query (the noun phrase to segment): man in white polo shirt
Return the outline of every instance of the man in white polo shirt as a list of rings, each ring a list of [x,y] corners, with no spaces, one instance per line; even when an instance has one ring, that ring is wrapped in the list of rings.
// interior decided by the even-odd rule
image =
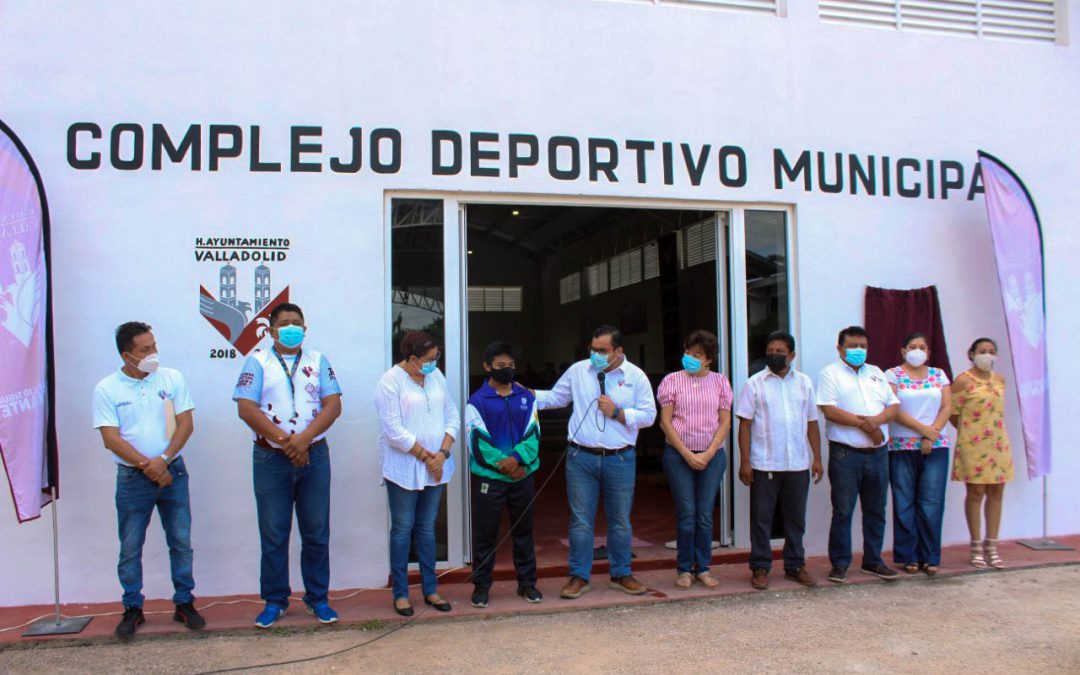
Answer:
[[[602,493],[607,520],[607,547],[610,563],[610,587],[634,595],[645,594],[647,587],[631,575],[631,548],[632,534],[630,518],[636,474],[635,446],[639,429],[653,425],[657,412],[651,385],[645,373],[626,359],[620,331],[605,324],[594,331],[590,345],[590,359],[575,363],[563,374],[551,391],[535,391],[537,409],[553,409],[573,405],[568,432],[569,445],[566,462],[566,486],[571,515],[569,534],[569,580],[560,593],[561,598],[574,599],[588,591],[593,560],[595,516]]]
[[[820,372],[817,401],[828,423],[827,432],[830,453],[828,469],[833,511],[829,540],[829,555],[832,568],[827,578],[834,583],[846,583],[847,570],[852,561],[851,526],[856,503],[861,501],[864,550],[861,568],[866,573],[891,581],[897,578],[897,572],[886,566],[881,556],[886,520],[885,515],[889,482],[887,445],[889,423],[899,411],[899,401],[879,368],[865,363],[869,338],[863,327],[851,326],[839,332],[837,349],[839,358]]]
[[[333,370],[326,358],[317,350],[301,347],[307,329],[301,308],[293,303],[282,303],[271,309],[269,332],[273,340],[272,348],[253,351],[244,364],[233,394],[239,417],[254,431],[253,478],[261,545],[260,591],[266,606],[255,620],[256,627],[269,628],[285,613],[291,591],[289,583],[289,544],[294,510],[301,539],[301,571],[306,593],[303,600],[309,612],[323,623],[337,622],[338,614],[328,605],[329,575],[329,524],[331,464],[325,434],[341,413],[341,390]]]
[[[811,378],[791,367],[795,354],[795,338],[788,333],[777,331],[767,337],[765,358],[766,368],[749,378],[742,389],[735,413],[739,417],[740,480],[750,487],[751,554],[749,564],[752,573],[751,584],[755,589],[766,590],[772,564],[771,533],[776,507],[781,507],[785,539],[783,554],[785,577],[808,587],[816,586],[816,582],[806,569],[803,543],[806,507],[811,477],[819,484],[823,476],[817,410]]]
[[[177,370],[159,367],[158,350],[150,325],[139,322],[127,322],[117,328],[115,339],[123,364],[121,368],[98,383],[93,393],[93,425],[101,433],[105,447],[113,453],[117,465],[116,502],[120,543],[118,574],[123,590],[124,612],[115,634],[122,639],[129,639],[144,621],[142,585],[142,549],[153,510],[157,508],[169,548],[175,608],[173,619],[196,631],[204,627],[205,621],[194,608],[193,552],[190,541],[191,518],[187,471],[180,453],[193,431],[193,403],[183,377]]]

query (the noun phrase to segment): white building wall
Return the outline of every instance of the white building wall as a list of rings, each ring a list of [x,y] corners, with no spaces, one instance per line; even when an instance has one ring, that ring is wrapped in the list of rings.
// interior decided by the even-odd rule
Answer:
[[[0,115],[28,145],[44,177],[52,215],[62,490],[60,527],[65,601],[98,601],[118,598],[113,467],[89,420],[89,396],[95,382],[119,365],[111,334],[118,323],[135,318],[153,323],[165,363],[185,373],[196,401],[196,433],[184,452],[191,474],[197,595],[258,593],[258,548],[247,434],[229,397],[241,361],[208,359],[210,349],[228,346],[197,312],[198,285],[215,290],[217,265],[193,262],[195,236],[290,237],[289,261],[273,266],[275,294],[284,282],[308,315],[310,343],[330,356],[344,388],[344,414],[333,430],[332,587],[380,586],[386,582],[386,510],[375,443],[378,428],[370,393],[387,355],[384,191],[407,189],[608,196],[796,204],[802,369],[814,374],[832,358],[837,329],[861,321],[864,285],[904,288],[938,285],[953,367],[961,369],[972,337],[1005,334],[983,201],[911,199],[806,193],[799,187],[773,188],[772,150],[782,147],[792,160],[802,150],[960,160],[969,173],[980,147],[1008,161],[1033,191],[1044,225],[1054,432],[1053,533],[1080,532],[1080,500],[1070,486],[1080,467],[1068,433],[1068,413],[1078,405],[1069,337],[1080,331],[1074,300],[1080,237],[1072,224],[1079,209],[1075,114],[1080,102],[1080,55],[1075,48],[822,25],[810,0],[789,1],[787,18],[643,3],[584,0],[328,3],[316,8],[289,3],[216,3],[199,0],[178,7],[128,1],[87,5],[8,2],[0,11]],[[541,168],[525,168],[518,179],[503,178],[432,177],[429,139],[431,129],[607,137],[742,146],[749,159],[749,181],[739,189],[721,187],[712,164],[699,188],[677,170],[674,185],[663,185],[655,151],[646,186],[636,183],[631,163],[619,168],[620,183],[552,180]],[[190,124],[227,123],[261,127],[263,160],[287,162],[290,125],[323,125],[323,173],[251,173],[247,158],[223,160],[220,172],[194,171],[182,164],[123,173],[108,166],[108,131],[122,122],[165,123],[175,142]],[[10,501],[0,499],[0,606],[51,601],[49,518],[17,527]],[[397,128],[404,138],[403,170],[394,175],[374,174],[339,175],[325,170],[327,158],[345,152],[351,126]],[[1027,481],[1018,444],[1017,479],[1007,490],[1003,537],[1039,534],[1041,484]],[[66,132],[74,122],[96,122],[105,130],[101,170],[74,170],[66,160]],[[148,597],[171,594],[164,540],[154,524],[143,555]],[[825,482],[811,491],[807,548],[813,554],[824,553],[830,512]],[[947,543],[965,541],[961,487],[950,483],[945,536]],[[1021,443],[1014,393],[1009,394],[1010,437]],[[1072,2],[1069,34],[1080,32],[1080,13]]]

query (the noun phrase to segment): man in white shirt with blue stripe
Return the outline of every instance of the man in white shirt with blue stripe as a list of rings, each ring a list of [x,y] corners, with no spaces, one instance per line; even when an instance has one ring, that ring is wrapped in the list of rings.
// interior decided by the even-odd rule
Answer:
[[[595,518],[601,492],[607,518],[607,548],[610,564],[610,587],[634,595],[644,594],[648,588],[631,575],[631,550],[632,532],[630,518],[636,474],[635,446],[639,429],[652,426],[657,414],[651,384],[643,371],[626,360],[621,334],[615,327],[604,325],[594,331],[590,345],[590,359],[575,363],[562,375],[551,391],[535,391],[537,409],[553,409],[573,405],[568,431],[569,445],[566,462],[567,495],[571,511],[569,563],[570,578],[560,593],[562,598],[573,599],[588,591],[593,559]]]
[[[193,630],[201,629],[206,623],[194,608],[193,552],[190,539],[191,519],[187,470],[180,453],[193,431],[193,402],[183,377],[177,370],[159,367],[158,348],[150,326],[140,322],[127,322],[116,330],[116,347],[123,361],[122,368],[97,383],[93,395],[93,424],[101,434],[105,447],[112,452],[117,465],[116,502],[120,543],[118,574],[123,590],[124,612],[115,634],[122,639],[129,639],[144,621],[142,585],[142,551],[147,529],[155,507],[159,514],[168,545],[176,609],[172,618]]]
[[[257,350],[247,357],[233,394],[240,417],[254,433],[253,476],[261,544],[260,592],[266,606],[256,619],[255,626],[268,629],[285,613],[291,591],[289,584],[289,541],[294,510],[301,539],[301,571],[306,591],[303,600],[309,612],[323,623],[337,622],[338,615],[328,604],[329,576],[329,525],[331,465],[325,435],[341,412],[341,390],[331,365],[320,352],[301,347],[306,331],[302,309],[293,303],[281,303],[271,310],[269,332],[274,341],[271,348]]]

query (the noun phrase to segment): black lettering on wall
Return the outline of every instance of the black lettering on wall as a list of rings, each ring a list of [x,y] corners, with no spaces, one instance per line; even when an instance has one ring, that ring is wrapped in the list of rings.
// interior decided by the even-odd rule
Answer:
[[[369,143],[369,150],[371,154],[369,164],[373,172],[381,174],[393,174],[400,171],[402,150],[401,145],[401,132],[391,128],[380,128],[372,131]],[[390,158],[389,162],[383,162],[382,157],[384,152],[382,148],[383,141],[387,141],[390,145]]]
[[[883,196],[891,196],[891,159],[887,156],[882,156],[882,180]]]
[[[696,161],[693,156],[691,146],[687,143],[681,143],[681,150],[690,180],[693,186],[699,186],[701,182],[708,160],[709,154],[711,150],[711,145],[707,144],[703,145]]]
[[[647,182],[645,153],[653,151],[655,147],[655,143],[651,141],[633,140],[628,140],[625,144],[627,149],[630,150],[636,154],[636,167],[637,183],[642,184]]]
[[[906,170],[911,169],[918,172],[921,168],[921,164],[919,160],[912,158],[902,158],[897,161],[897,193],[901,196],[907,198],[916,198],[920,196],[922,191],[921,185],[917,183],[912,187],[907,187],[906,176]]]
[[[830,183],[828,177],[825,160],[825,153],[818,150],[817,156],[818,182],[820,189],[827,193],[839,193],[843,191],[844,180],[843,177],[843,157],[842,153],[834,153],[835,182]]]
[[[935,199],[935,162],[929,158],[926,163],[927,171],[926,187],[929,199]]]
[[[664,142],[661,147],[661,151],[663,180],[665,185],[674,185],[673,155],[673,144],[670,142]]]
[[[964,185],[964,169],[963,164],[957,161],[947,160],[941,162],[941,188],[940,193],[942,199],[948,199],[948,194],[950,190],[962,189]],[[955,177],[950,178],[950,172],[954,173]]]
[[[112,128],[110,140],[110,157],[112,166],[117,169],[128,171],[137,170],[142,167],[144,155],[144,131],[141,125],[130,123],[122,123],[116,125]],[[121,151],[124,133],[129,133],[132,138],[132,154],[130,159],[123,159]]]
[[[321,137],[323,131],[321,126],[291,126],[290,131],[290,171],[295,172],[322,172],[321,162],[301,162],[301,154],[321,153],[322,149],[322,143],[306,143],[302,140],[307,137]]]
[[[510,150],[509,159],[509,177],[513,178],[517,178],[519,174],[518,168],[521,166],[536,166],[539,161],[539,143],[536,135],[526,134],[511,134],[507,137]],[[518,148],[523,145],[529,149],[528,155],[523,155],[519,153]]]
[[[854,154],[850,154],[848,167],[850,190],[850,194],[855,195],[858,193],[858,186],[861,184],[866,194],[872,196],[876,194],[876,161],[875,156],[871,155],[867,156],[867,163],[864,168],[859,157]]]
[[[351,161],[347,163],[343,163],[340,158],[334,157],[331,158],[329,164],[331,171],[337,173],[358,173],[362,167],[362,156],[363,134],[362,127],[351,127],[348,132],[351,140]]]
[[[152,125],[151,140],[151,170],[161,170],[163,151],[172,163],[178,163],[183,161],[185,155],[191,152],[191,170],[196,171],[201,170],[201,125],[195,124],[190,126],[178,145],[174,145],[163,124],[157,123]]]
[[[216,172],[219,168],[220,158],[235,158],[240,156],[243,148],[243,138],[242,129],[235,125],[225,125],[211,124],[209,128],[209,144],[208,157],[209,171]],[[229,146],[222,146],[223,137],[232,138]]]
[[[100,152],[91,152],[87,158],[83,159],[78,157],[78,133],[89,133],[92,139],[97,140],[102,138],[102,129],[95,123],[74,123],[68,128],[67,139],[67,161],[72,168],[83,170],[91,170],[100,168],[101,158]]]
[[[977,162],[972,175],[972,179],[967,196],[967,201],[973,201],[976,194],[985,194],[985,189],[983,183],[981,164]]]
[[[497,143],[499,139],[499,134],[491,132],[471,132],[470,137],[470,163],[472,176],[489,177],[499,177],[499,168],[481,166],[481,161],[498,161],[500,157],[499,150],[484,150],[480,148],[481,143]]]
[[[449,130],[432,130],[432,175],[457,175],[462,170],[462,140],[459,133]],[[448,166],[445,162],[443,156],[443,143],[449,143],[451,150],[451,160]]]
[[[577,179],[580,175],[580,149],[578,140],[574,137],[564,136],[554,136],[549,139],[548,146],[548,165],[549,173],[554,179],[567,181]],[[566,147],[570,149],[571,165],[569,169],[560,169],[558,165],[558,147]]]
[[[615,140],[603,138],[588,138],[589,166],[589,180],[597,183],[600,172],[604,174],[607,180],[612,183],[619,182],[614,170],[618,167],[618,149]],[[602,161],[598,158],[598,151],[602,148],[607,151],[607,159]]]
[[[745,151],[740,146],[722,146],[719,151],[719,175],[721,182],[725,187],[738,188],[745,186],[747,182],[747,160]],[[735,159],[736,173],[733,177],[730,172],[730,159]]]
[[[790,182],[795,182],[798,177],[802,175],[804,191],[810,192],[812,188],[811,159],[810,151],[804,150],[799,156],[794,166],[791,166],[782,149],[776,148],[773,155],[774,165],[774,189],[783,189],[784,176]]]
[[[257,125],[252,125],[249,130],[249,167],[251,172],[279,172],[283,169],[281,163],[277,162],[261,162],[261,128]]]

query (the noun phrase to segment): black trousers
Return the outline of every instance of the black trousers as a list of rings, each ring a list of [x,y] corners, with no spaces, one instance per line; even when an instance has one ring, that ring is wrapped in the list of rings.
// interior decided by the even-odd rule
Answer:
[[[511,531],[513,546],[513,559],[519,587],[535,586],[537,581],[537,568],[533,532],[533,510],[532,503],[535,493],[535,473],[517,482],[509,482],[472,476],[472,488],[473,582],[477,587],[488,588],[492,585],[492,573],[494,568],[496,547],[500,540],[499,531],[504,510],[508,512],[511,526],[516,524]]]
[[[810,470],[798,471],[769,472],[754,470],[750,489],[751,497],[750,512],[751,545],[750,568],[770,570],[772,564],[771,535],[774,513],[779,504],[782,514],[785,543],[783,551],[784,570],[793,571],[805,564],[803,541],[807,500],[810,482]]]

